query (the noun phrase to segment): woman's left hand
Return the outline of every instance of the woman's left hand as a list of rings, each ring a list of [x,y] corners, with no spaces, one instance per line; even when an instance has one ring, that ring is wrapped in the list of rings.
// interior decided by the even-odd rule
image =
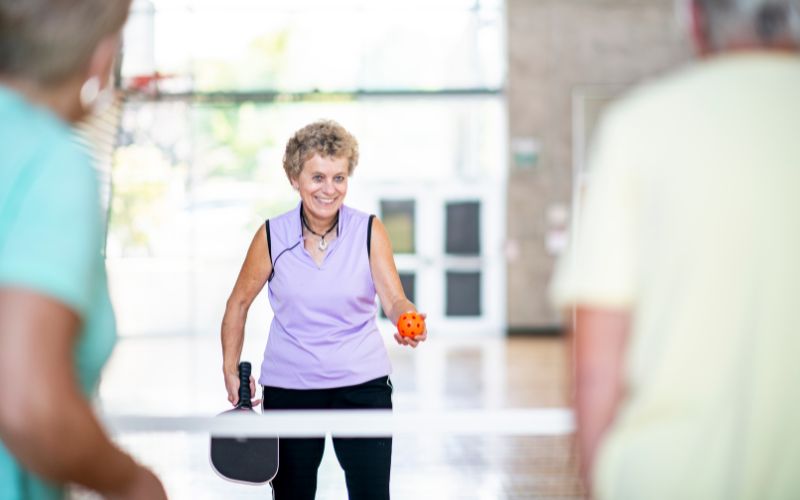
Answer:
[[[397,332],[394,333],[394,337],[397,343],[401,345],[406,345],[416,349],[420,342],[424,342],[427,338],[427,325],[422,334],[412,338],[402,336]],[[427,317],[427,313],[419,313],[423,320]]]

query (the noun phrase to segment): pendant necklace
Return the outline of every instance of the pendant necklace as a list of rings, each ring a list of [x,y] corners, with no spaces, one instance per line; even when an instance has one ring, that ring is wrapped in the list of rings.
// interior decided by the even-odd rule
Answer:
[[[302,223],[306,229],[314,235],[320,238],[318,245],[319,250],[325,251],[329,244],[325,240],[325,238],[333,229],[337,227],[339,215],[337,211],[336,219],[330,228],[325,231],[324,233],[320,234],[311,229],[307,222],[304,214],[301,214]]]

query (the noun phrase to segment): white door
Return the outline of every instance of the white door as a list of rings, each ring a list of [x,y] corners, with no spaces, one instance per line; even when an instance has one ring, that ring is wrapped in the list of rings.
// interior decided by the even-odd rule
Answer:
[[[445,183],[419,185],[383,184],[370,186],[368,206],[384,223],[392,240],[397,267],[407,295],[428,317],[429,330],[435,329],[437,336],[496,336],[505,333],[505,262],[503,248],[505,220],[504,187],[498,183],[483,183],[450,181]],[[387,321],[383,326],[391,329]]]

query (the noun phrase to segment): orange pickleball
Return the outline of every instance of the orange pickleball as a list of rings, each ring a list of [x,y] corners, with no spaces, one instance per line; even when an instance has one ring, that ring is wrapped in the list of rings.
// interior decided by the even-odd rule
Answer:
[[[399,334],[404,337],[413,338],[421,335],[425,330],[425,322],[421,314],[414,312],[402,313],[398,320],[397,326]]]

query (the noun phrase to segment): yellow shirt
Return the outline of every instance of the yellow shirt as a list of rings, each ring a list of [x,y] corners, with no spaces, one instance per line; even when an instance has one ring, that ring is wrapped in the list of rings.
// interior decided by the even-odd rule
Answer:
[[[640,89],[614,106],[602,123],[590,161],[590,179],[571,250],[559,264],[552,289],[553,301],[560,307],[576,304],[631,310],[632,330],[626,357],[627,398],[599,452],[595,478],[597,499],[671,500],[800,499],[800,324],[797,320],[800,309],[800,58],[784,54],[744,53],[705,60]]]

